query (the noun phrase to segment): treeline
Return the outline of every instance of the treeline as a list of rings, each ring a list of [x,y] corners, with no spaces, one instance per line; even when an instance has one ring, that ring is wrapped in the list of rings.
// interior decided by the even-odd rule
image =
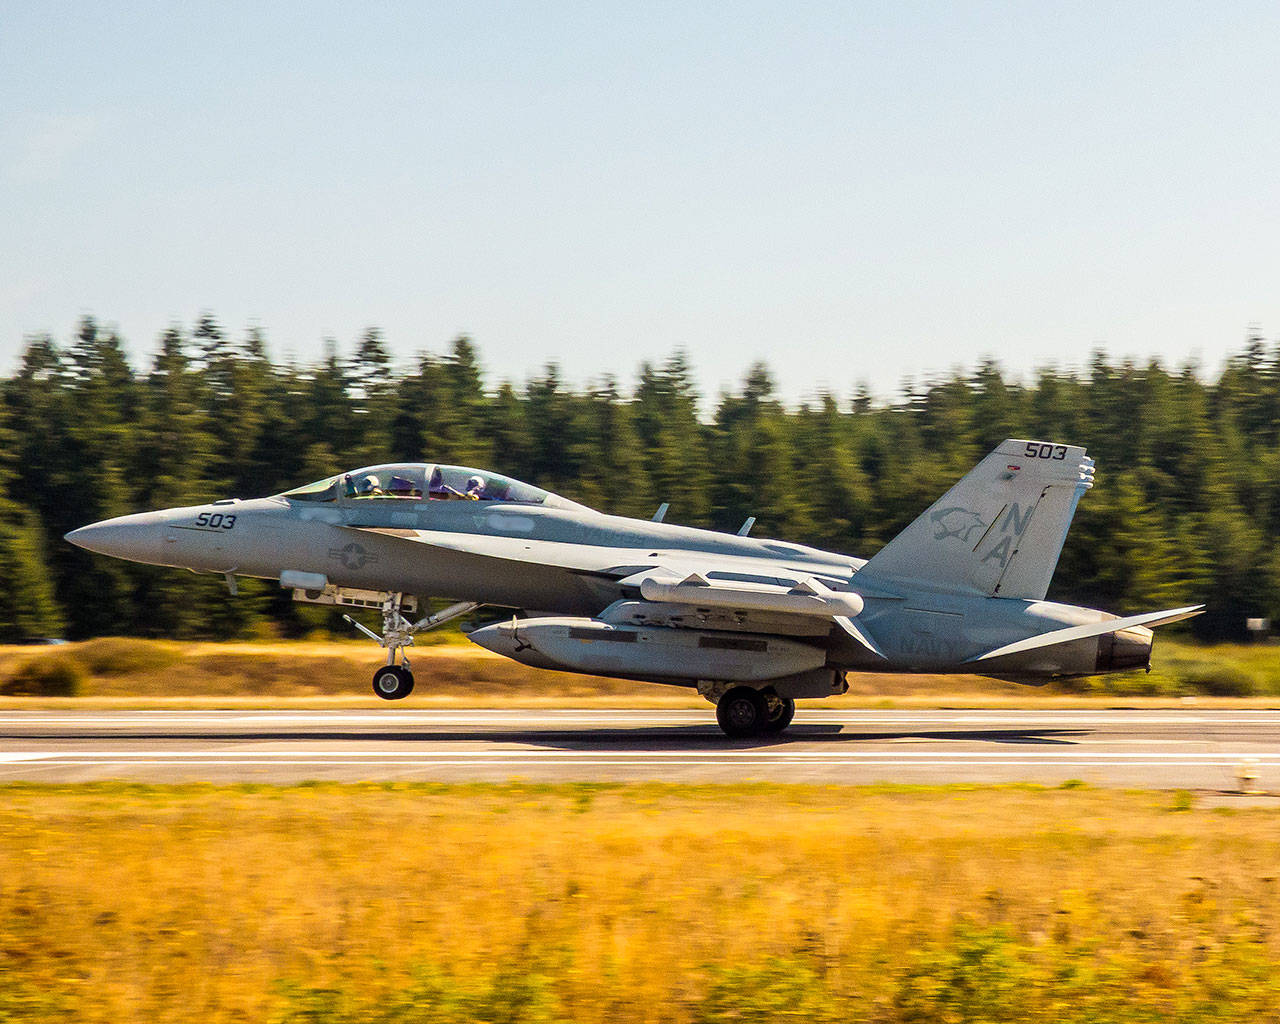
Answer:
[[[605,378],[586,388],[568,387],[554,365],[523,383],[487,379],[474,344],[459,337],[444,354],[424,353],[410,371],[396,370],[378,329],[369,329],[344,356],[332,343],[316,365],[273,362],[259,330],[232,336],[208,315],[186,330],[175,326],[163,334],[147,369],[132,367],[118,334],[86,317],[69,343],[31,336],[14,375],[0,381],[0,639],[121,634],[221,637],[302,630],[308,622],[276,588],[252,583],[231,599],[218,579],[136,566],[86,554],[60,540],[74,527],[119,514],[233,496],[263,496],[361,464],[396,460],[445,462],[484,467],[532,482],[602,510],[647,517],[662,500],[671,503],[668,521],[731,530],[755,514],[755,532],[869,557],[1005,436],[1049,437],[1086,445],[1099,465],[1096,488],[1083,499],[1050,596],[1124,612],[1204,601],[1211,610],[1194,625],[1205,638],[1241,637],[1247,618],[1280,614],[1280,350],[1255,337],[1209,382],[1192,367],[1115,362],[1097,353],[1084,373],[1044,369],[1028,384],[1006,379],[995,363],[906,388],[903,400],[883,405],[865,394],[824,394],[793,409],[780,403],[766,365],[753,365],[737,388],[716,398],[704,417],[691,363],[679,352],[660,364],[643,363],[634,379]]]

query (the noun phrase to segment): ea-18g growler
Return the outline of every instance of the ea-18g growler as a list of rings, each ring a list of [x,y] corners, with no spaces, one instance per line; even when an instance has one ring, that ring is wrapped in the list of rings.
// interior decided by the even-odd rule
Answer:
[[[1094,465],[1080,446],[1008,439],[869,560],[749,535],[751,519],[735,535],[664,523],[665,506],[649,521],[606,515],[544,490],[485,470],[425,463],[378,464],[272,496],[129,515],[74,530],[65,539],[91,551],[146,563],[224,574],[233,593],[237,576],[277,579],[301,601],[381,611],[381,633],[347,618],[387,651],[372,680],[375,694],[389,700],[405,698],[415,686],[406,650],[418,632],[488,606],[496,620],[467,634],[476,644],[531,666],[693,687],[716,706],[719,725],[730,737],[781,733],[794,717],[795,701],[844,693],[847,672],[973,672],[1023,682],[1149,667],[1154,627],[1193,616],[1203,605],[1126,616],[1044,600],[1078,501],[1093,482]]]

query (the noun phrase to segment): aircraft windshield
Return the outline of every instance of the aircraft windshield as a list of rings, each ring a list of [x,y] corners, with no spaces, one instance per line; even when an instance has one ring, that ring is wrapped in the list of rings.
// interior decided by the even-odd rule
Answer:
[[[396,464],[370,467],[328,478],[284,493],[283,497],[292,501],[325,502],[383,499],[398,500],[457,500],[530,504],[573,505],[564,499],[538,488],[498,474],[466,467],[426,464]]]

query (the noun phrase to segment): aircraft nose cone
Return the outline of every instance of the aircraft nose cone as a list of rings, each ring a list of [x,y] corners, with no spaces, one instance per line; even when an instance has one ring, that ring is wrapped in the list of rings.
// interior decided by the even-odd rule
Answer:
[[[63,535],[63,539],[79,547],[87,547],[86,543],[93,528],[91,525],[73,530]]]
[[[91,524],[72,531],[63,536],[65,540],[88,551],[124,559],[143,561],[154,555],[160,538],[161,527],[144,515],[126,516]]]
[[[109,537],[114,531],[108,523],[104,522],[88,525],[71,531],[65,534],[63,539],[83,549],[98,553],[111,554],[103,545],[109,546]]]

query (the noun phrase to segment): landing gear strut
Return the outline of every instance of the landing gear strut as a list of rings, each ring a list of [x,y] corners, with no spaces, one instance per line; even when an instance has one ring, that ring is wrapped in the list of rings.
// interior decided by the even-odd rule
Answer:
[[[767,714],[762,731],[767,734],[780,734],[788,727],[794,718],[795,710],[795,700],[788,698],[782,698],[772,694],[766,694]]]
[[[432,628],[473,611],[481,605],[475,602],[460,602],[412,623],[404,617],[401,610],[403,594],[389,592],[382,604],[383,627],[381,637],[347,614],[343,616],[346,621],[388,651],[386,663],[374,672],[372,684],[374,693],[385,700],[398,700],[408,696],[414,688],[414,679],[409,660],[403,649],[413,645],[415,634]],[[395,664],[399,652],[400,665]]]

